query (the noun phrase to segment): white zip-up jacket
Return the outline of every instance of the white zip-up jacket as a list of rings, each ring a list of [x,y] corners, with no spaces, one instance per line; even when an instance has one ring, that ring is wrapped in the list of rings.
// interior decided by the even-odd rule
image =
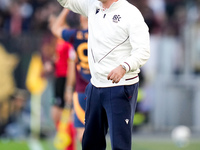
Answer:
[[[104,10],[100,1],[96,0],[57,0],[62,6],[71,10],[77,13],[84,15],[88,17],[88,30],[89,34],[88,45],[88,58],[91,75],[92,75],[91,82],[94,86],[99,87],[109,87],[123,85],[130,85],[138,82],[139,80],[138,74],[140,71],[140,67],[144,65],[150,56],[150,52],[149,35],[148,28],[139,10],[134,6],[125,0],[119,0],[111,5],[108,9]],[[117,83],[112,83],[112,81],[107,79],[108,74],[114,69],[121,64],[126,67],[126,73],[121,80]]]

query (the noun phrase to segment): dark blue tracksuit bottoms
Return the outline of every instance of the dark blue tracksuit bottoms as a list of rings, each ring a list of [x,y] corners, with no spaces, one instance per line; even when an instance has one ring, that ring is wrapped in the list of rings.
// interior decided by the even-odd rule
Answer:
[[[109,126],[109,131],[111,140],[112,150],[131,150],[132,132],[133,124],[133,120],[137,99],[138,88],[139,84],[137,83],[133,85],[124,86],[120,86],[101,88],[97,88],[90,83],[86,88],[86,104],[85,127],[85,131],[83,136],[82,145],[83,150],[106,150],[106,141],[105,137],[107,133]]]

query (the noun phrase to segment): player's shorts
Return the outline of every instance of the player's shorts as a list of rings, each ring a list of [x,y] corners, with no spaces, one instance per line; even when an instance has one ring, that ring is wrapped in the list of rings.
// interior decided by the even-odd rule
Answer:
[[[61,108],[64,108],[65,104],[64,96],[65,88],[66,78],[64,77],[58,77],[60,78],[55,78],[55,84],[54,89],[55,87],[54,92],[54,97],[52,103],[52,104]]]
[[[74,126],[77,127],[84,127],[85,121],[85,110],[86,102],[85,97],[86,99],[85,93],[80,93],[74,92],[73,99],[74,113],[75,111],[74,116]]]
[[[80,74],[84,80],[88,82],[89,83],[91,78],[91,74],[90,73],[88,68],[88,70],[81,68],[80,70]],[[88,72],[88,73],[87,74],[87,72]]]

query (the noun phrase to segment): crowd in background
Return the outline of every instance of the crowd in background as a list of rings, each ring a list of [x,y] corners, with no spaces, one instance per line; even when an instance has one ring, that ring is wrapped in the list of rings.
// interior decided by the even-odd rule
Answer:
[[[51,13],[58,14],[61,8],[56,0],[0,0],[0,28],[1,32],[6,32],[15,35],[20,34],[24,32],[31,31],[44,31],[48,30],[48,18]],[[192,20],[197,19],[198,10],[199,6],[199,0],[128,0],[139,8],[143,15],[146,21],[150,28],[150,33],[168,32],[172,34],[178,35],[180,31],[181,27],[186,21],[188,19]]]
[[[51,58],[52,54],[54,41],[48,27],[49,26],[48,21],[50,14],[57,14],[61,11],[61,7],[56,0],[0,0],[0,39],[3,39],[2,35],[9,35],[9,37],[16,37],[20,36],[24,34],[28,34],[28,37],[32,37],[35,33],[44,34],[43,36],[38,39],[42,41],[39,50],[42,55],[44,61]],[[149,27],[150,33],[152,37],[155,36],[161,37],[162,36],[167,36],[172,37],[178,39],[182,38],[183,31],[185,24],[200,21],[200,7],[200,0],[128,0],[132,3],[139,8],[144,17],[146,22]],[[3,126],[0,122],[1,129],[0,132],[0,136],[4,133],[3,129],[7,129],[11,135],[12,126],[4,127],[10,122],[14,122],[17,118],[22,120],[22,118],[16,117],[20,111],[27,112],[27,106],[24,99],[26,99],[28,94],[18,90],[9,96],[11,100],[12,104],[16,106],[17,110],[12,109],[12,115],[8,117],[8,121]],[[181,66],[179,62],[173,72],[181,72]],[[20,75],[15,75],[15,82],[17,83],[22,80]],[[151,61],[155,62],[157,58],[155,58],[154,54],[156,55],[153,50]],[[21,86],[20,84],[16,84],[16,88],[25,88],[25,86]],[[24,123],[28,134],[29,130],[27,126],[27,122]],[[27,119],[26,113],[23,113],[25,118],[24,120],[28,120]],[[146,73],[144,67],[144,77],[147,77]],[[154,71],[154,68],[149,68],[146,70],[150,69]],[[152,65],[147,65],[148,67],[152,67]],[[24,51],[18,50],[22,53]],[[1,97],[0,98],[0,102],[2,102]],[[2,109],[1,104],[0,105],[0,109]],[[51,76],[51,72],[50,75],[45,76]]]
[[[48,30],[48,18],[50,14],[55,13],[59,13],[60,9],[61,9],[57,2],[54,0],[1,0],[0,3],[0,25],[1,31],[6,32],[13,35],[18,35],[28,31],[35,32],[42,32]]]

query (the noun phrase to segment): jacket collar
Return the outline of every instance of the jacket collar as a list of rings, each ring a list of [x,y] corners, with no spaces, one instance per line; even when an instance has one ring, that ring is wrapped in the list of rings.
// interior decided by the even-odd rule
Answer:
[[[102,11],[106,11],[106,12],[115,10],[121,6],[122,4],[123,6],[123,3],[127,0],[119,0],[117,1],[112,3],[110,7],[106,9],[105,10],[102,6],[102,3],[99,1],[97,1],[96,5],[97,9],[100,9]]]

